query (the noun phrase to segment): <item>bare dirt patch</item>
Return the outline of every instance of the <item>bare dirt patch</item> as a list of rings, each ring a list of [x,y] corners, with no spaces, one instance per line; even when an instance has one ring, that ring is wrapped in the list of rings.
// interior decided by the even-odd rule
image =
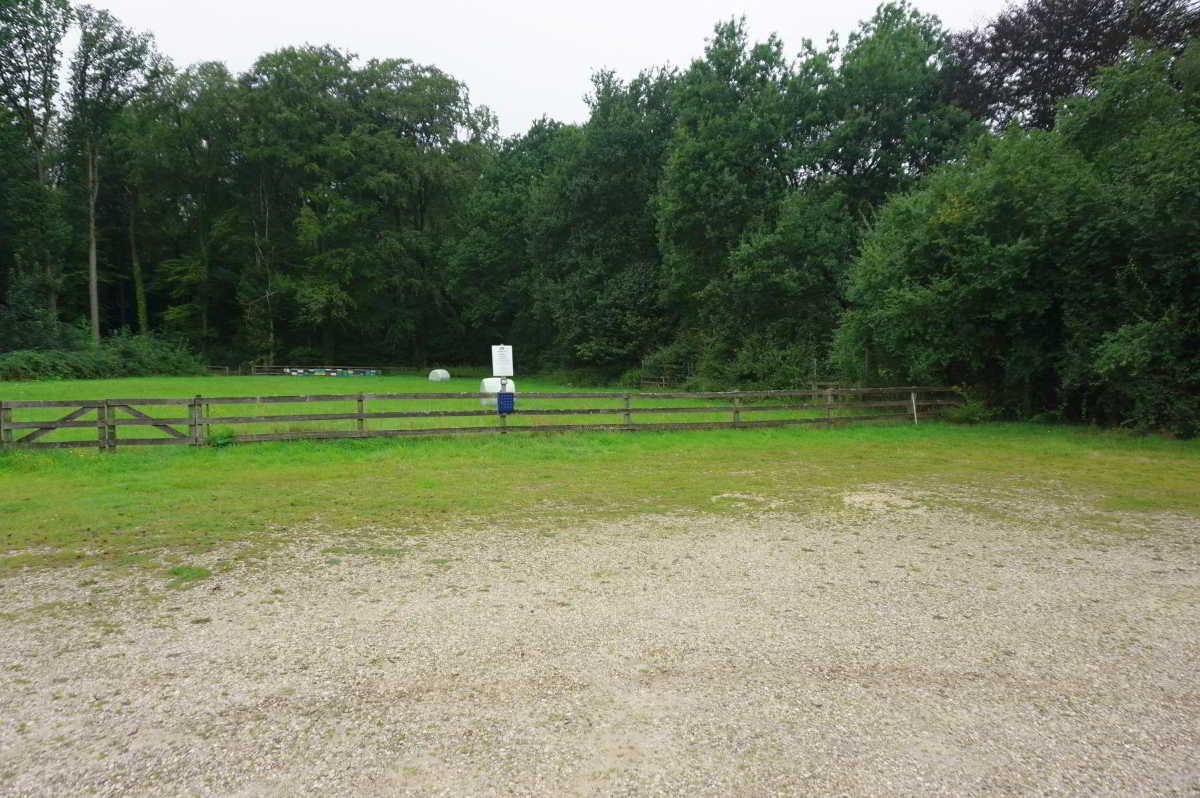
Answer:
[[[919,504],[913,500],[894,493],[875,491],[877,492],[861,492],[847,493],[842,497],[844,502],[847,506],[876,510],[892,510],[896,509],[907,510],[919,508]]]
[[[763,502],[729,494],[751,508],[742,516],[658,516],[620,522],[393,536],[380,532],[297,545],[257,569],[219,573],[178,590],[164,577],[115,577],[101,570],[32,571],[0,581],[0,794],[11,796],[116,795],[128,796],[875,795],[1194,795],[1200,788],[1200,546],[1194,522],[1169,519],[1134,535],[1063,518],[1050,525],[940,508],[900,489],[843,496],[842,509],[819,514],[756,513]]]

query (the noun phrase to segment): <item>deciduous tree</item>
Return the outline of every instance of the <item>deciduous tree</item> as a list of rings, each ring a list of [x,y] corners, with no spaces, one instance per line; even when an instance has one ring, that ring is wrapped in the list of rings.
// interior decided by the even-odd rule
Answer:
[[[66,237],[52,167],[57,155],[53,148],[56,135],[58,80],[62,41],[74,17],[67,0],[6,0],[0,3],[0,101],[11,116],[5,121],[20,133],[20,137],[8,136],[4,156],[15,169],[11,174],[7,215],[13,225],[9,251],[11,260],[6,274],[0,276],[0,303],[8,299],[8,289],[18,277],[41,288],[50,317],[57,320],[62,248]]]
[[[957,69],[946,88],[952,101],[999,129],[1011,124],[1040,129],[1052,128],[1061,101],[1085,90],[1089,81],[1101,67],[1113,64],[1139,38],[1179,52],[1190,37],[1200,35],[1200,6],[1188,0],[1029,0],[1023,5],[1012,5],[982,27],[954,34],[953,47]]]
[[[91,331],[94,342],[100,339],[100,313],[98,285],[96,210],[100,189],[100,159],[108,144],[107,137],[118,114],[144,87],[159,66],[150,33],[139,34],[124,26],[107,11],[82,4],[75,10],[80,29],[80,40],[71,65],[68,104],[70,115],[70,130],[79,149],[84,175],[88,247],[88,288]]]

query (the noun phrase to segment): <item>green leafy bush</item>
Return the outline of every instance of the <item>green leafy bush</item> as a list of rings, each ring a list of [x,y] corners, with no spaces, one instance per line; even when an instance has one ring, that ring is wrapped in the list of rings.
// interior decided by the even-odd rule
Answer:
[[[1006,417],[1115,424],[1142,430],[1167,430],[1183,438],[1200,433],[1200,258],[1195,244],[1200,206],[1200,95],[1170,78],[1170,54],[1139,51],[1097,76],[1091,92],[1067,103],[1054,131],[1011,131],[976,148],[969,157],[932,175],[917,191],[893,197],[881,211],[849,271],[846,284],[849,304],[835,339],[835,359],[850,380],[869,370],[872,382],[965,385]]]
[[[98,345],[72,350],[20,350],[0,355],[0,380],[19,381],[54,379],[85,379],[161,375],[190,375],[203,373],[204,365],[197,357],[178,344],[149,336],[141,336],[121,333],[104,340]]]
[[[235,441],[235,431],[230,427],[210,427],[207,442],[209,446],[217,448],[223,448],[232,445]]]
[[[645,370],[639,367],[628,369],[621,373],[616,380],[616,384],[622,387],[633,389],[641,388],[642,380],[645,375]]]
[[[19,296],[11,305],[0,304],[0,353],[15,351],[39,349],[62,349],[71,350],[86,345],[86,334],[83,330],[58,321],[45,309],[34,306]]]
[[[960,405],[947,408],[940,416],[944,419],[953,423],[966,424],[973,424],[991,420],[996,415],[983,401],[976,399],[966,401]]]

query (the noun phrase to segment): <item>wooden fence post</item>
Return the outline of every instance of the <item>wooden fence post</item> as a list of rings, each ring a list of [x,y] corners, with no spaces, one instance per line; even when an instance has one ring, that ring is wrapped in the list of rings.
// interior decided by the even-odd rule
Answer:
[[[361,418],[361,415],[365,413],[365,402],[364,395],[360,393],[357,400],[357,412],[360,416],[360,417],[356,419],[356,431],[360,432],[360,433],[365,431],[365,419]]]
[[[826,394],[825,399],[827,415],[827,427],[832,428],[832,408],[833,388],[827,388],[825,394]]]
[[[96,422],[97,448],[102,452],[105,444],[104,438],[106,433],[105,422],[105,406],[103,404],[96,406]]]
[[[914,425],[918,425],[918,417],[917,394],[914,390],[910,394],[912,414],[913,416]]]
[[[735,425],[741,422],[741,402],[740,397],[733,397],[733,408],[732,412],[733,422]]]
[[[113,412],[108,404],[108,400],[104,400],[101,404],[96,407],[97,437],[97,448],[102,452],[109,451],[109,415]]]
[[[632,426],[632,394],[626,393],[623,398],[624,407],[623,418],[623,424],[627,426]]]
[[[117,414],[117,407],[108,406],[108,400],[106,400],[106,405],[109,409],[106,413],[106,425],[107,429],[106,442],[107,449],[110,453],[114,452],[118,444],[118,428],[115,423]]]
[[[107,408],[105,403],[97,406],[96,411],[97,433],[97,447],[99,451],[103,452],[106,447],[106,435],[107,431],[106,422]]]
[[[9,445],[13,443],[13,430],[8,427],[8,424],[12,422],[12,410],[8,407],[4,401],[0,401],[0,446]]]
[[[188,410],[188,435],[191,440],[191,445],[198,446],[200,442],[199,405],[199,396],[197,395],[191,399],[187,406]]]

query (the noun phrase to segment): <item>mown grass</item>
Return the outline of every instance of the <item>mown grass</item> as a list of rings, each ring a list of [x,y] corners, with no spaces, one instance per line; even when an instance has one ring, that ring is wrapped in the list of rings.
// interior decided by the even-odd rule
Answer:
[[[240,396],[298,394],[477,391],[480,384],[478,378],[458,378],[445,382],[433,383],[421,376],[339,377],[234,376],[140,377],[115,379],[0,382],[0,399],[98,399],[114,397],[145,397]],[[522,390],[554,391],[571,389],[556,383],[523,377],[519,380]]]
[[[22,566],[63,564],[174,565],[219,547],[230,558],[252,558],[299,535],[322,530],[363,530],[354,548],[386,547],[394,536],[467,525],[570,522],[585,517],[617,517],[649,512],[741,512],[764,505],[721,497],[745,493],[800,512],[837,503],[842,493],[866,485],[934,486],[941,491],[1068,498],[1095,512],[1169,511],[1200,517],[1200,443],[1077,428],[995,423],[969,427],[927,423],[796,428],[619,433],[579,433],[264,443],[222,448],[127,448],[108,455],[89,450],[39,451],[13,450],[0,453],[0,572]],[[388,530],[372,542],[373,530]]]

